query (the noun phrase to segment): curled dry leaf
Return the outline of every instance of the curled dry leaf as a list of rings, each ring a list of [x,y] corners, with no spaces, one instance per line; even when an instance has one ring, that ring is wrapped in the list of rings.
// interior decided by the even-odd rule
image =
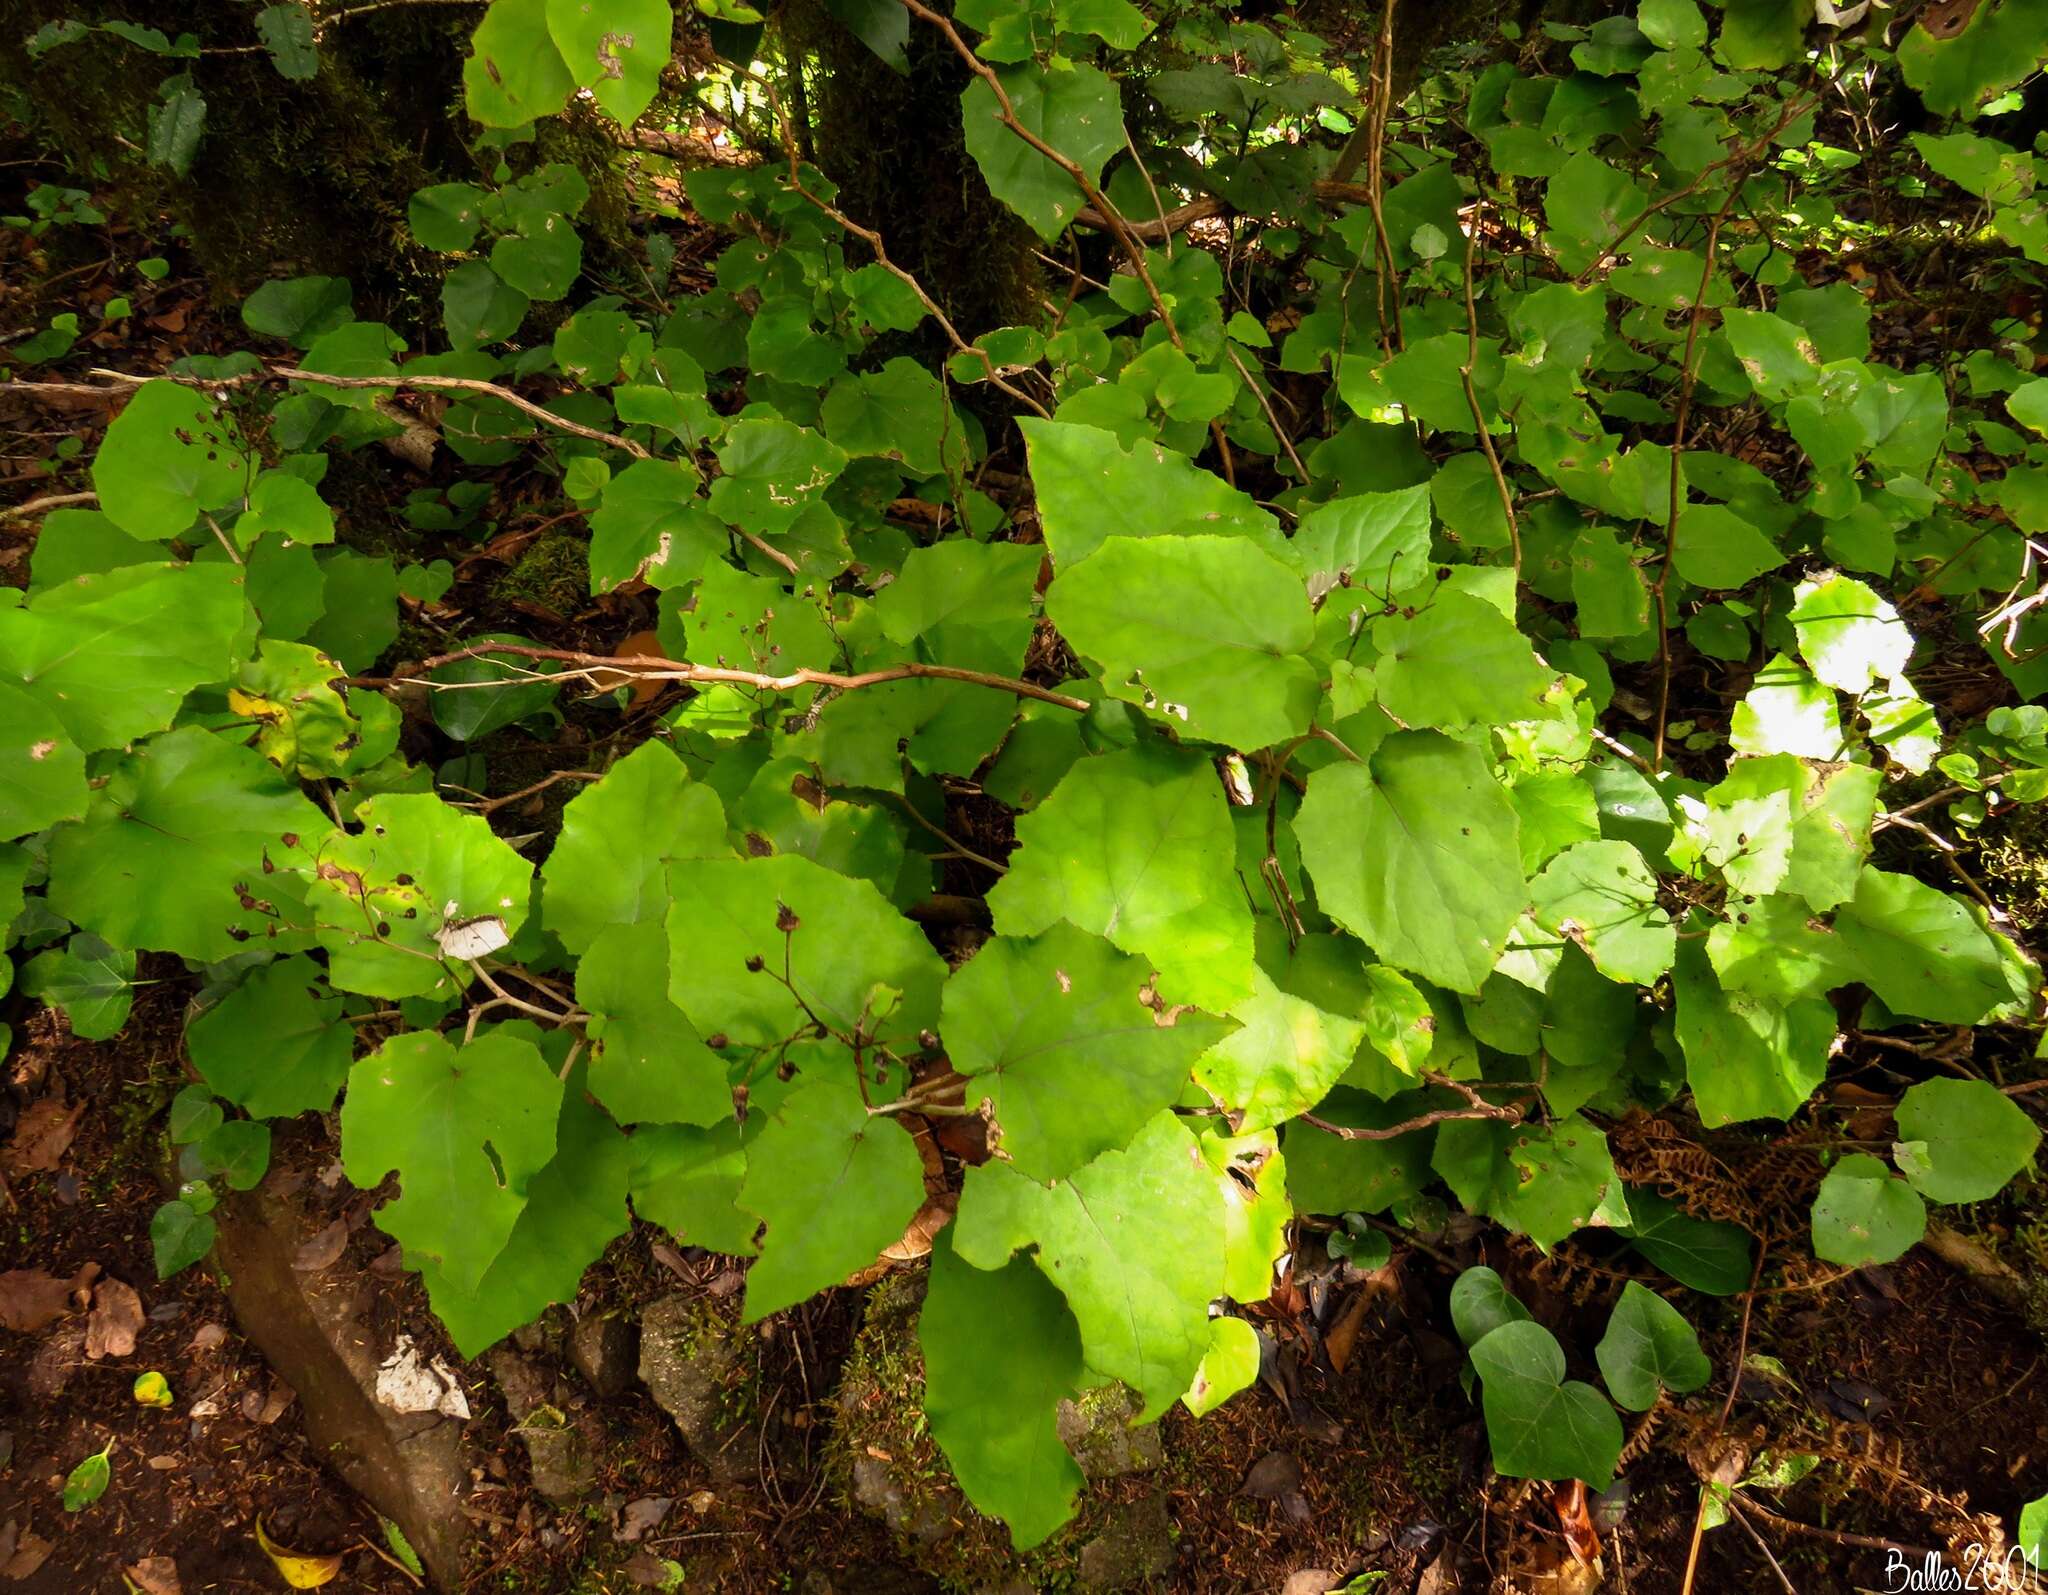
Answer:
[[[92,1309],[88,1319],[85,1352],[88,1359],[119,1358],[133,1354],[144,1317],[140,1296],[133,1288],[110,1276],[100,1281],[95,1290]]]
[[[153,1556],[129,1565],[123,1570],[140,1595],[182,1595],[182,1589],[175,1560],[165,1556]]]
[[[97,1264],[88,1264],[69,1280],[61,1279],[41,1270],[11,1270],[0,1274],[0,1327],[23,1333],[35,1332],[75,1308],[77,1295],[89,1289],[98,1272]]]
[[[6,1171],[13,1175],[56,1170],[75,1136],[84,1111],[84,1103],[68,1106],[55,1091],[31,1105],[22,1115],[4,1155]]]
[[[320,1272],[333,1265],[346,1249],[349,1232],[346,1218],[338,1218],[297,1248],[291,1267],[297,1272]]]
[[[255,1526],[255,1536],[259,1546],[277,1568],[287,1585],[295,1589],[314,1589],[329,1583],[340,1573],[343,1561],[342,1554],[314,1555],[291,1550],[280,1546],[270,1538],[259,1517]]]

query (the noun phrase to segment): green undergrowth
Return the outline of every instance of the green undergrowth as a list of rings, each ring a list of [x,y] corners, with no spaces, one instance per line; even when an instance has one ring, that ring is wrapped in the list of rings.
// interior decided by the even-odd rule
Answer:
[[[1713,1385],[1691,1320],[1805,1264],[1772,1220],[1698,1217],[1616,1169],[1615,1125],[1804,1155],[1811,1258],[1849,1270],[1900,1259],[1943,1211],[1987,1204],[2037,1164],[2042,1011],[2032,859],[2048,775],[2048,630],[2036,541],[2048,523],[2048,344],[2029,313],[2048,265],[2048,146],[2027,144],[2023,82],[2048,56],[2039,7],[1987,0],[1947,39],[1773,5],[1671,0],[1464,41],[1386,102],[1387,48],[1217,9],[976,0],[948,31],[887,0],[834,5],[848,39],[717,7],[701,88],[779,158],[680,175],[714,253],[683,274],[671,230],[630,214],[600,138],[668,95],[675,16],[661,1],[493,0],[469,36],[459,177],[384,196],[441,282],[396,302],[334,273],[278,272],[241,303],[245,339],[130,386],[87,471],[96,506],[51,511],[0,617],[0,889],[20,984],[93,1038],[120,1030],[144,955],[179,961],[198,987],[183,1039],[196,1080],[170,1106],[185,1182],[151,1225],[166,1275],[207,1256],[219,1192],[261,1179],[272,1121],[338,1111],[343,1165],[417,1272],[457,1348],[473,1354],[565,1298],[634,1215],[747,1267],[736,1322],[752,1327],[928,1241],[915,1339],[871,1352],[920,1397],[887,1421],[934,1491],[944,1476],[1023,1553],[1076,1544],[1100,1502],[1059,1435],[1060,1402],[1116,1383],[1142,1420],[1209,1413],[1258,1379],[1257,1316],[1302,1213],[1355,1249],[1464,1214],[1629,1276],[1594,1343],[1566,1346],[1487,1268],[1466,1270],[1449,1303],[1499,1475],[1610,1485],[1632,1416]],[[72,18],[36,34],[37,59],[125,44],[174,67],[145,118],[158,164],[198,172],[209,66],[198,40]],[[818,64],[854,39],[937,130],[862,164]],[[1912,318],[1864,243],[1915,226],[1976,245],[1974,281]],[[594,645],[583,620],[657,634],[664,696],[652,708],[546,653]],[[455,567],[509,505],[581,508],[496,580],[455,587]],[[323,83],[327,46],[288,3],[253,21],[285,81]],[[439,429],[431,473],[385,459],[400,395]],[[988,282],[963,282],[904,216],[989,246]],[[962,152],[1005,225],[920,174]],[[55,324],[16,348],[24,366],[75,357]],[[932,312],[993,296],[1015,320],[993,329]],[[462,655],[387,690],[397,651]],[[1017,228],[1045,258],[1010,277]],[[1872,138],[1911,99],[1918,132]]]

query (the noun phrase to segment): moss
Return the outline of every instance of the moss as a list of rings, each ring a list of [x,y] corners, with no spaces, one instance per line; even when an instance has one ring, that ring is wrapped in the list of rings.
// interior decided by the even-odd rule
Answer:
[[[584,607],[589,600],[590,586],[587,543],[576,533],[565,530],[549,533],[535,541],[496,585],[496,595],[502,599],[521,599],[568,617]]]
[[[1992,899],[2000,904],[2023,934],[2034,938],[2048,931],[2048,804],[2037,803],[2012,807],[1979,829],[1975,859],[1982,883]]]

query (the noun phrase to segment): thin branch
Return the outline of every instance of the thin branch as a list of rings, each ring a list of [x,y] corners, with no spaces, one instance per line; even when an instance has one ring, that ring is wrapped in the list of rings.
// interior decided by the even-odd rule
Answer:
[[[1040,417],[1050,419],[1050,413],[1040,403],[1004,379],[987,351],[967,342],[949,317],[911,272],[895,263],[889,256],[880,232],[858,223],[804,185],[801,177],[799,154],[791,124],[773,83],[748,71],[746,75],[766,88],[774,109],[789,170],[788,184],[794,191],[840,227],[866,244],[881,267],[910,290],[934,319],[957,352],[977,357],[985,368],[990,384]]]
[[[0,507],[0,520],[41,516],[53,510],[72,505],[95,503],[99,500],[95,492],[87,491],[67,494],[47,495],[10,507]]]
[[[1668,725],[1672,664],[1668,589],[1678,537],[1677,527],[1686,496],[1682,467],[1685,436],[1698,375],[1698,346],[1716,268],[1716,252],[1721,228],[1739,194],[1743,177],[1738,169],[1725,200],[1710,220],[1704,246],[1704,266],[1688,325],[1682,357],[1681,374],[1670,454],[1668,512],[1663,556],[1654,590],[1658,621],[1659,700],[1652,761],[1653,769],[1662,770]]]
[[[1341,1126],[1306,1113],[1297,1115],[1298,1121],[1344,1140],[1377,1141],[1390,1140],[1411,1132],[1447,1122],[1482,1120],[1513,1123],[1520,1122],[1526,1101],[1502,1105],[1487,1102],[1472,1085],[1434,1073],[1425,1073],[1422,1077],[1426,1083],[1450,1090],[1464,1097],[1470,1106],[1460,1109],[1445,1108],[1431,1111],[1393,1126],[1382,1128]]]
[[[1373,60],[1373,99],[1368,111],[1371,133],[1366,155],[1368,175],[1367,202],[1372,214],[1381,265],[1374,275],[1382,348],[1389,356],[1398,348],[1405,349],[1405,339],[1400,323],[1395,260],[1385,220],[1383,200],[1384,177],[1383,162],[1385,132],[1391,108],[1394,0],[1383,0],[1382,25]],[[1393,324],[1390,335],[1386,317],[1388,289],[1395,288]]]
[[[1519,588],[1522,565],[1522,548],[1515,505],[1477,393],[1473,374],[1479,358],[1479,339],[1474,280],[1475,255],[1484,202],[1475,203],[1468,222],[1463,268],[1463,289],[1467,318],[1468,342],[1467,357],[1461,369],[1461,380],[1474,424],[1499,497],[1511,543],[1514,570]]]
[[[1086,713],[1094,706],[1088,700],[1052,691],[1024,680],[950,666],[909,662],[853,675],[805,669],[779,675],[680,662],[654,656],[610,656],[495,642],[482,644],[420,661],[421,672],[464,660],[504,655],[572,664],[589,670],[654,679],[743,686],[765,691],[786,692],[811,684],[846,691],[907,679],[934,679],[960,681]],[[397,684],[390,678],[352,678],[351,685],[382,687]],[[425,683],[437,689],[444,684]]]

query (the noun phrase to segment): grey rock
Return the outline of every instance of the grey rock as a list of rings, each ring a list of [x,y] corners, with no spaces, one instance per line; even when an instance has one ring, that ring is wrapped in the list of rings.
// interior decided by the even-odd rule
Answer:
[[[599,1397],[610,1398],[624,1393],[633,1379],[638,1350],[638,1332],[630,1319],[614,1312],[588,1314],[577,1322],[569,1338],[568,1355],[570,1361]]]
[[[1058,1436],[1075,1457],[1088,1481],[1094,1482],[1153,1471],[1164,1464],[1164,1452],[1156,1423],[1133,1427],[1131,1421],[1141,1409],[1140,1397],[1123,1385],[1113,1385],[1084,1394],[1079,1401],[1061,1400],[1057,1410]]]
[[[503,1393],[518,1436],[527,1450],[533,1487],[546,1498],[559,1504],[574,1501],[589,1493],[596,1486],[596,1467],[584,1437],[550,1399],[553,1393],[546,1378],[519,1353],[505,1346],[488,1353],[486,1360]]]
[[[224,1198],[214,1212],[218,1228],[215,1254],[240,1329],[299,1398],[307,1440],[349,1486],[400,1527],[438,1589],[459,1590],[464,1547],[470,1525],[463,1508],[470,1480],[460,1423],[435,1414],[399,1414],[375,1401],[377,1367],[391,1348],[364,1319],[373,1295],[341,1271],[301,1272],[291,1266],[303,1241],[321,1225],[303,1214],[292,1199],[265,1188]]]
[[[721,1484],[747,1483],[758,1477],[758,1447],[735,1413],[728,1393],[754,1375],[752,1348],[729,1310],[714,1302],[679,1294],[652,1303],[641,1314],[638,1374],[654,1399],[670,1415],[691,1452]]]
[[[1082,1548],[1078,1559],[1077,1588],[1085,1591],[1106,1592],[1126,1590],[1171,1573],[1175,1559],[1172,1522],[1164,1494],[1153,1494],[1114,1509],[1101,1531]]]
[[[872,1456],[855,1457],[851,1471],[851,1491],[857,1503],[899,1535],[932,1544],[951,1535],[958,1527],[957,1514],[948,1507],[960,1499],[950,1488],[934,1489],[925,1485],[914,1500],[899,1482],[887,1462]]]

